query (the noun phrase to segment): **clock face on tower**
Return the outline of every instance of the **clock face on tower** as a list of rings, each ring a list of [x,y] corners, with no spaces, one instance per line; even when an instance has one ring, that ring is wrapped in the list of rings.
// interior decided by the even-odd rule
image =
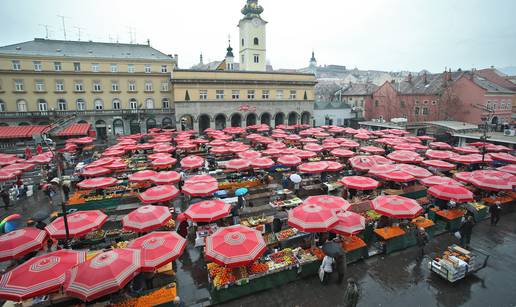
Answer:
[[[252,21],[252,24],[256,27],[257,27],[261,24],[259,19],[258,18],[254,18]]]

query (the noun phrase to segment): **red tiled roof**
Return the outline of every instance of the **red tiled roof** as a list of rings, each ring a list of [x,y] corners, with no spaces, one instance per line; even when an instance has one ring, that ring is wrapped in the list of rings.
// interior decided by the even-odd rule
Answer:
[[[48,126],[34,126],[28,125],[30,126],[0,126],[0,139],[4,139],[25,138],[32,138],[32,136],[36,134],[40,134],[48,129]]]
[[[78,124],[73,124],[65,128],[56,135],[61,136],[81,136],[88,135],[88,130],[90,129],[91,125],[92,124],[86,123],[82,123]]]

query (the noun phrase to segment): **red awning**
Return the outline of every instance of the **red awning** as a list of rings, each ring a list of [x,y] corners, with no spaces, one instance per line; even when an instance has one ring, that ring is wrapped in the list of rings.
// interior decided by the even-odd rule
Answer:
[[[0,126],[0,139],[4,139],[27,138],[32,138],[33,135],[40,134],[47,130],[49,126],[39,126],[29,125],[27,126]]]
[[[58,136],[81,136],[88,135],[88,132],[91,126],[91,124],[87,123],[82,123],[78,124],[72,124],[69,126],[65,128],[56,135]]]

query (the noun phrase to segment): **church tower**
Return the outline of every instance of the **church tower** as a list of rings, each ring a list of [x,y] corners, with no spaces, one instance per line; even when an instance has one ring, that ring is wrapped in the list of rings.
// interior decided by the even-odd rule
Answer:
[[[231,47],[230,40],[229,43],[227,50],[226,56],[225,58],[226,70],[234,70],[234,61],[233,48]]]
[[[240,31],[240,53],[240,70],[247,71],[266,71],[266,26],[267,22],[262,19],[260,15],[263,11],[263,8],[258,4],[258,0],[247,0],[247,3],[241,11],[244,16],[240,21],[238,26]]]

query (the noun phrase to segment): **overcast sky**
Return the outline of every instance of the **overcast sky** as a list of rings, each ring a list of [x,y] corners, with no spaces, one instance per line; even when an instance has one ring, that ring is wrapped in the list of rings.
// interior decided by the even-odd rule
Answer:
[[[419,71],[424,68],[434,72],[442,71],[446,67],[469,69],[473,67],[479,68],[493,65],[497,67],[516,66],[516,1],[511,0],[269,0],[259,0],[265,10],[261,17],[267,21],[267,58],[275,68],[299,68],[307,66],[313,48],[319,64],[340,64],[351,68],[387,70],[404,70]],[[82,27],[81,40],[130,42],[129,27],[134,28],[136,41],[143,44],[148,37],[152,46],[167,54],[179,54],[181,69],[198,63],[201,50],[205,60],[221,60],[224,56],[229,34],[236,43],[238,36],[237,23],[242,16],[240,12],[246,0],[83,0],[0,0],[0,45],[6,45],[45,36],[44,24],[51,26],[49,38],[63,39],[62,25],[57,15],[65,15],[67,39],[78,40],[78,27]]]

